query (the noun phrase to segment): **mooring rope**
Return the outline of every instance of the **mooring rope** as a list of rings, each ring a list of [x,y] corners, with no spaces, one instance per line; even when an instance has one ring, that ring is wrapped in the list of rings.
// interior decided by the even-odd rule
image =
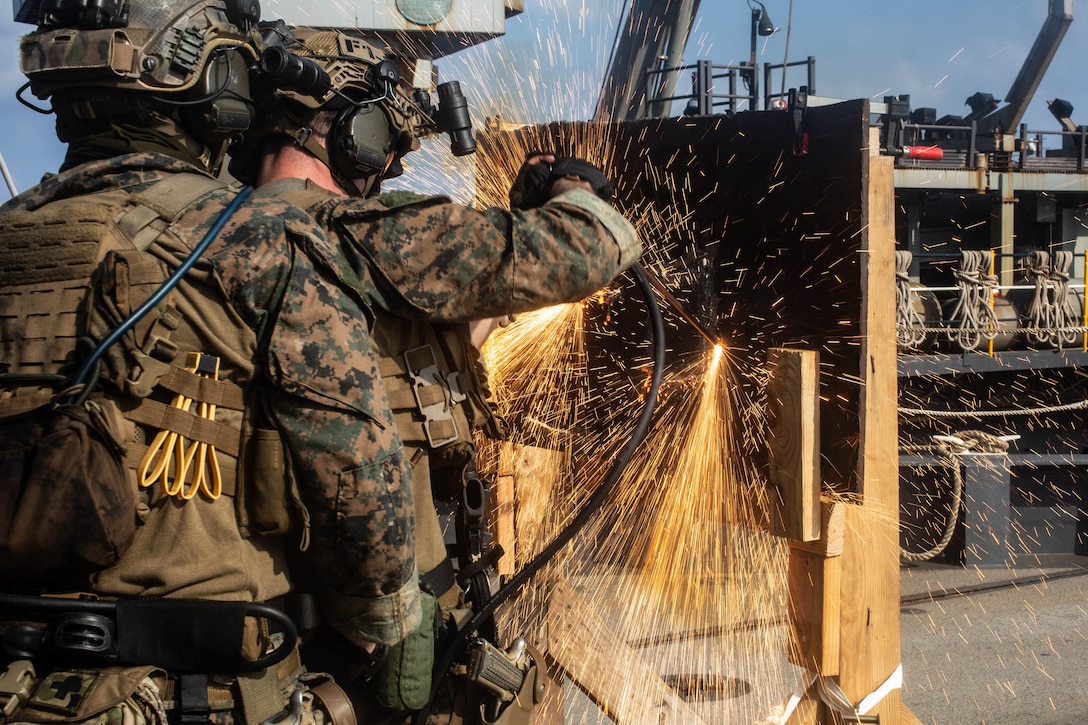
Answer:
[[[896,274],[896,312],[897,342],[900,347],[909,348],[920,347],[926,340],[927,332],[924,319],[914,305],[914,299],[917,295],[911,288],[909,273],[913,255],[910,251],[897,250],[895,254]]]
[[[963,482],[961,468],[950,445],[946,444],[903,446],[900,451],[936,454],[943,460],[932,467],[946,467],[951,471],[952,481],[952,499],[949,503],[944,530],[941,537],[933,547],[921,552],[912,552],[900,546],[900,561],[917,563],[933,559],[946,549],[954,534],[962,505]]]
[[[930,560],[943,552],[950,542],[962,511],[963,497],[963,477],[957,455],[969,453],[1003,453],[1007,451],[1010,441],[1018,439],[1019,435],[1000,436],[977,430],[967,430],[951,435],[932,435],[935,443],[931,445],[903,445],[900,451],[935,455],[942,459],[940,463],[932,464],[933,467],[940,466],[949,468],[952,473],[952,492],[949,510],[941,538],[934,546],[924,552],[911,552],[900,546],[900,560],[910,562],[921,562]]]
[[[899,414],[906,416],[940,418],[967,418],[1006,417],[1026,415],[1036,415],[1077,410],[1088,409],[1088,400],[1061,405],[1032,408],[983,411],[936,411],[916,408],[898,407]]]
[[[959,325],[947,332],[950,341],[957,343],[965,351],[975,350],[983,341],[992,340],[998,332],[996,316],[990,302],[998,282],[997,277],[989,272],[990,251],[981,250],[966,250],[961,252],[961,266],[954,273],[959,294],[955,308],[949,318],[950,322]]]
[[[1078,313],[1069,300],[1070,269],[1073,262],[1073,252],[1059,251],[1052,254],[1045,251],[1035,251],[1029,255],[1025,264],[1025,274],[1034,285],[1034,295],[1026,315],[1026,322],[1030,327],[1024,330],[1028,341],[1040,345],[1050,345],[1060,348],[1077,343]]]

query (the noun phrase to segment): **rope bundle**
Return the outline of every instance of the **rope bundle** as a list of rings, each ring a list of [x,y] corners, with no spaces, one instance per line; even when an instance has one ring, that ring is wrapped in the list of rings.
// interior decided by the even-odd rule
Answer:
[[[1045,251],[1035,251],[1030,254],[1025,265],[1025,274],[1034,284],[1034,296],[1026,314],[1026,321],[1030,328],[1024,331],[1029,342],[1039,345],[1048,345],[1060,348],[1076,343],[1078,336],[1078,312],[1069,300],[1070,269],[1073,261],[1073,252],[1059,251],[1052,254]]]
[[[909,273],[913,255],[910,251],[897,250],[895,254],[896,274],[896,314],[897,344],[903,348],[916,348],[922,346],[927,338],[927,330],[925,321],[914,304],[917,294],[911,289]]]
[[[949,318],[952,328],[947,331],[949,340],[957,344],[965,351],[975,350],[982,342],[994,339],[998,332],[996,316],[991,302],[998,283],[997,277],[989,272],[991,252],[983,250],[966,250],[961,252],[961,266],[954,273],[959,294],[956,305]]]

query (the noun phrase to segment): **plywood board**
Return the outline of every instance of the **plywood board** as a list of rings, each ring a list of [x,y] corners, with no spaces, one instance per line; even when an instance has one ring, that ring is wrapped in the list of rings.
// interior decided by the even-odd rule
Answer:
[[[702,722],[691,707],[673,690],[669,688],[641,657],[567,584],[560,580],[551,593],[549,611],[548,655],[562,668],[565,673],[593,698],[617,725],[659,725],[663,723],[680,723],[698,725]]]
[[[820,497],[819,406],[818,374],[819,356],[817,351],[773,348],[768,353],[769,380],[767,390],[769,463],[768,468],[768,483],[771,489],[772,515],[772,533],[793,540],[809,542],[819,538],[821,522]]]

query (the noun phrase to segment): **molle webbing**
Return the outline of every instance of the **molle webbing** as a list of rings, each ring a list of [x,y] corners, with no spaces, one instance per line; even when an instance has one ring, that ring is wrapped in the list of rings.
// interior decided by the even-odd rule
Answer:
[[[17,210],[0,215],[0,255],[5,260],[0,275],[0,360],[11,374],[56,374],[72,355],[82,324],[77,311],[86,292],[86,286],[100,258],[101,240],[109,236],[111,221],[119,208],[97,200],[75,199],[60,202],[32,212]]]
[[[193,412],[184,410],[146,398],[135,408],[125,412],[125,417],[136,422],[161,430],[166,430],[177,433],[188,440],[208,444],[225,453],[237,457],[240,450],[240,432],[214,420],[203,418]],[[243,410],[240,400],[237,404],[225,405],[217,403],[219,407]],[[223,381],[214,381],[234,389],[241,398],[241,389],[234,385]],[[198,403],[210,401],[184,393]],[[186,371],[177,371],[183,375]]]
[[[71,360],[79,336],[87,333],[80,308],[91,277],[108,251],[115,249],[145,250],[160,234],[170,221],[202,197],[226,185],[222,181],[196,174],[177,174],[155,183],[137,195],[118,190],[54,201],[32,211],[14,210],[0,215],[0,255],[5,261],[0,273],[0,360],[10,374],[56,374]],[[126,273],[130,287],[155,289],[166,278],[161,264],[152,257],[132,258]]]
[[[0,241],[4,256],[4,264],[0,272],[0,287],[61,282],[74,279],[89,278],[99,260],[99,243],[117,210],[98,201],[81,199],[59,202],[63,207],[63,215],[43,215],[38,211],[31,212],[16,210],[0,216]]]
[[[447,382],[420,385],[412,380],[404,355],[397,357],[382,357],[379,363],[383,384],[390,401],[398,431],[406,444],[426,445],[437,447],[461,440],[471,442],[471,427],[463,408],[464,395],[455,398]],[[451,375],[443,371],[447,381]],[[436,416],[425,411],[437,411]],[[418,373],[421,367],[414,367]]]

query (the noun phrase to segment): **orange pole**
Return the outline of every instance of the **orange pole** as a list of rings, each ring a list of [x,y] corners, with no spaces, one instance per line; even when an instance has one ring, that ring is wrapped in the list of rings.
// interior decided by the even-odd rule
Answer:
[[[1085,281],[1085,285],[1080,291],[1080,310],[1084,312],[1084,316],[1080,323],[1082,327],[1088,328],[1088,249],[1085,249],[1085,270],[1084,277],[1080,277]],[[1088,329],[1083,333],[1084,339],[1085,352],[1088,353]]]

